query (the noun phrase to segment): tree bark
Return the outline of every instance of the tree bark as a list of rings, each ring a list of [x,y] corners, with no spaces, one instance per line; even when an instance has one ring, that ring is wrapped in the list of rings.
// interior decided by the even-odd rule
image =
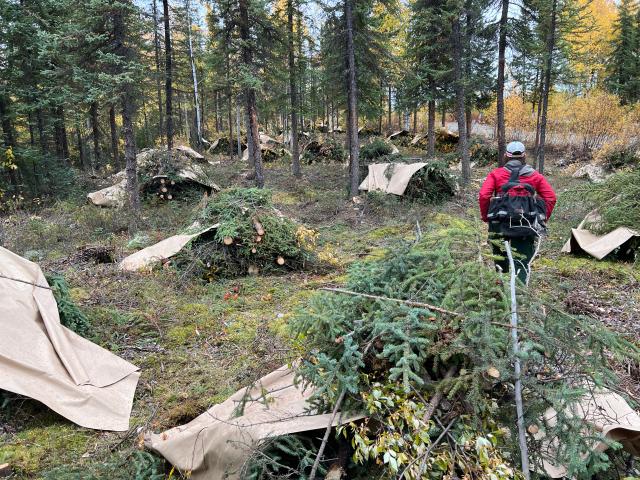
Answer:
[[[119,171],[121,167],[119,158],[118,141],[116,119],[115,106],[111,103],[109,110],[109,117],[111,140],[111,145],[112,155],[114,167]]]
[[[301,170],[299,154],[298,123],[298,112],[299,108],[297,90],[295,57],[294,52],[294,38],[293,17],[294,9],[293,0],[287,0],[288,36],[288,56],[289,78],[291,109],[291,139],[292,161],[292,172],[294,176],[301,177]]]
[[[540,173],[544,173],[546,130],[548,110],[548,103],[551,86],[551,76],[553,64],[553,53],[555,48],[556,28],[557,0],[553,0],[552,5],[550,24],[547,41],[546,50],[547,56],[546,61],[544,81],[544,86],[542,100],[542,109],[540,127],[540,136],[537,154],[537,167]]]
[[[155,68],[155,75],[157,95],[159,120],[159,135],[162,143],[164,143],[164,127],[163,104],[162,99],[161,76],[160,51],[160,42],[158,32],[159,27],[158,22],[157,0],[153,0],[152,5],[152,9],[154,29],[154,46]]]
[[[388,99],[387,97],[388,103],[388,111],[387,126],[387,130],[391,131],[392,129],[392,89],[390,85],[388,87]]]
[[[505,61],[507,38],[507,26],[508,18],[509,0],[502,0],[502,9],[499,24],[498,61],[497,88],[497,122],[498,160],[501,166],[504,164],[504,158],[506,146],[504,108]]]
[[[349,148],[350,156],[350,198],[356,197],[359,193],[359,151],[358,128],[357,97],[356,69],[355,58],[354,31],[353,21],[352,0],[345,0],[344,2],[346,27],[348,79],[347,85],[348,111],[349,112],[350,132],[349,138],[350,142]]]
[[[454,70],[456,101],[456,113],[458,126],[459,142],[459,153],[461,158],[462,174],[461,184],[466,186],[470,183],[471,175],[465,113],[465,93],[464,82],[462,76],[462,59],[463,55],[461,27],[459,18],[457,15],[453,22],[452,37],[454,64]]]
[[[165,35],[165,88],[166,122],[167,150],[171,150],[173,147],[173,139],[174,133],[172,105],[172,77],[173,73],[172,68],[172,48],[170,27],[169,6],[169,0],[163,0],[163,15]]]
[[[441,127],[444,128],[446,127],[446,105],[444,101],[443,100],[441,107]]]
[[[466,131],[467,139],[470,139],[472,130],[472,113],[471,109],[467,106],[465,111],[466,123]]]
[[[187,35],[188,39],[188,50],[191,67],[195,113],[197,141],[199,147],[200,145],[201,147],[203,138],[202,133],[202,126],[200,106],[198,91],[198,82],[195,61],[193,53],[192,37],[191,32],[191,19],[190,4],[189,0],[185,0],[185,6],[187,15],[188,31]]]
[[[238,159],[242,159],[241,136],[241,123],[240,102],[240,98],[236,98],[236,115],[237,147],[237,155]]]
[[[254,142],[253,152],[253,160],[255,171],[255,178],[256,186],[260,188],[264,187],[264,174],[258,126],[258,118],[255,92],[254,87],[245,87],[245,95],[246,107],[251,135]],[[251,45],[249,20],[247,0],[239,0],[240,30],[240,37],[242,41],[242,56],[244,65],[249,71],[253,71],[253,53]]]
[[[90,112],[92,132],[93,145],[94,161],[92,167],[92,169],[99,166],[101,161],[100,140],[100,135],[98,119],[98,110],[96,102],[92,102],[90,108]]]
[[[76,122],[75,129],[76,133],[77,145],[79,156],[80,167],[84,172],[86,169],[86,165],[84,145],[79,125]]]
[[[5,147],[13,150],[16,146],[15,141],[16,136],[14,132],[14,127],[8,112],[8,103],[4,96],[0,95],[0,117],[3,133],[3,139]],[[10,168],[6,170],[11,184],[16,192],[19,187],[17,176],[15,170]]]
[[[435,157],[435,121],[436,111],[435,100],[428,100],[428,117],[427,140],[427,153],[428,157]]]

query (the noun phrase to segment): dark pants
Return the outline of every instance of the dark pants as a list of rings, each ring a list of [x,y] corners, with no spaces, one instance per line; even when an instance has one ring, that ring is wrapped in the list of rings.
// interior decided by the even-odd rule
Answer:
[[[524,283],[526,283],[530,267],[529,265],[533,257],[535,250],[535,235],[528,237],[521,237],[509,239],[514,260],[514,262],[518,278]],[[495,260],[496,268],[504,272],[509,272],[509,262],[505,248],[504,243],[507,239],[498,233],[489,232],[489,241],[492,246],[493,253],[497,258]]]

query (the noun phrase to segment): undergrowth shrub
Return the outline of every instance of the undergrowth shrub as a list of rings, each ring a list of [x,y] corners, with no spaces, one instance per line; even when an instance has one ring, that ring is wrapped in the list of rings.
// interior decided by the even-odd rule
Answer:
[[[357,263],[350,269],[344,288],[356,294],[318,293],[290,322],[293,335],[308,352],[297,372],[301,382],[315,386],[310,402],[322,412],[330,412],[344,391],[341,411],[367,411],[368,419],[339,429],[355,449],[351,460],[365,473],[377,462],[389,477],[424,478],[422,471],[429,472],[430,478],[522,478],[513,464],[518,452],[512,439],[517,438],[513,397],[513,355],[509,336],[510,300],[508,288],[480,249],[476,231],[463,223],[426,235],[418,244],[397,247],[382,258]],[[519,294],[520,336],[525,424],[544,434],[527,438],[534,468],[542,469],[542,460],[568,467],[568,476],[586,480],[612,466],[607,455],[592,451],[593,442],[600,439],[613,448],[617,446],[571,412],[592,388],[615,387],[618,381],[610,366],[611,359],[640,358],[640,348],[590,318],[567,315],[559,306],[542,303],[539,297],[525,290]],[[542,420],[549,407],[555,408],[555,423]],[[544,438],[559,440],[557,448],[545,449]],[[436,401],[434,415],[427,415],[427,403]],[[448,424],[450,436],[442,442],[442,429]],[[441,403],[434,400],[439,391],[447,401]],[[562,372],[572,372],[569,379]]]
[[[500,162],[498,156],[498,150],[496,146],[487,144],[480,142],[474,142],[470,149],[470,162],[475,163],[477,167],[498,166]]]
[[[315,140],[312,140],[305,146],[303,156],[307,164],[322,162],[343,162],[346,158],[346,152],[343,143],[330,136],[329,136]]]
[[[606,170],[613,171],[629,167],[640,167],[640,140],[629,144],[618,142],[612,142],[604,145],[596,154],[596,159]]]
[[[68,284],[63,275],[57,274],[47,274],[46,279],[52,289],[58,308],[61,324],[86,338],[91,328],[91,323],[85,315],[72,300]]]

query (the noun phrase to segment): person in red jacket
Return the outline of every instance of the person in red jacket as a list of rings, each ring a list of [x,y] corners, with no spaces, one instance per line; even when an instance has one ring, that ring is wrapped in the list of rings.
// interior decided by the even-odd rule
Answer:
[[[504,194],[502,187],[509,182],[514,170],[519,170],[519,182],[533,187],[538,198],[543,199],[546,209],[546,220],[550,218],[557,200],[555,192],[545,177],[530,166],[526,164],[526,156],[525,147],[521,142],[515,141],[507,145],[505,156],[505,165],[490,171],[479,192],[479,204],[482,221],[489,223],[489,238],[496,258],[496,267],[506,273],[509,269],[509,265],[504,248],[504,240],[510,241],[514,254],[514,259],[518,276],[523,283],[527,283],[529,276],[530,266],[535,250],[535,240],[539,236],[533,229],[530,236],[506,237],[497,231],[492,221],[490,224],[488,217],[491,199],[500,194]],[[521,187],[515,187],[511,195],[528,195],[527,191]]]

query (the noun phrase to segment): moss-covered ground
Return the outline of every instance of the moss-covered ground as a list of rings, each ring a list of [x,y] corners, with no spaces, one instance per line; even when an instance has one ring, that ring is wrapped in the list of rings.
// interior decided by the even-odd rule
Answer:
[[[370,195],[357,205],[347,198],[345,169],[337,164],[305,166],[303,179],[292,179],[285,164],[267,166],[266,185],[273,189],[276,208],[319,232],[319,249],[332,268],[280,276],[219,279],[209,284],[185,277],[170,267],[139,274],[123,274],[116,265],[69,261],[70,256],[85,244],[99,244],[114,247],[118,260],[131,252],[127,215],[121,211],[101,209],[85,204],[83,199],[60,202],[27,213],[21,210],[3,219],[8,249],[39,262],[45,271],[63,272],[72,288],[72,296],[92,321],[91,340],[139,366],[142,374],[135,398],[129,433],[98,432],[78,427],[33,400],[7,395],[0,396],[0,464],[9,463],[16,478],[152,478],[150,471],[165,472],[164,477],[179,478],[162,460],[139,452],[139,430],[147,427],[155,431],[185,423],[240,388],[300,354],[287,335],[287,321],[293,311],[304,308],[307,299],[319,285],[339,284],[346,268],[353,261],[414,238],[417,221],[422,230],[461,221],[475,224],[481,239],[485,229],[477,213],[476,194],[487,169],[475,170],[472,184],[457,197],[441,205],[423,205],[388,196]],[[562,196],[535,270],[532,288],[544,295],[550,295],[636,338],[640,330],[638,309],[640,272],[634,265],[561,255],[560,249],[569,232],[585,212],[563,207]],[[166,204],[145,204],[138,236],[152,243],[187,227],[198,198]],[[238,163],[222,162],[218,182],[221,186],[250,185],[239,173]],[[560,194],[576,181],[552,168],[549,177]],[[634,370],[629,368],[629,392],[639,395],[632,378]],[[238,298],[224,294],[237,291]]]

